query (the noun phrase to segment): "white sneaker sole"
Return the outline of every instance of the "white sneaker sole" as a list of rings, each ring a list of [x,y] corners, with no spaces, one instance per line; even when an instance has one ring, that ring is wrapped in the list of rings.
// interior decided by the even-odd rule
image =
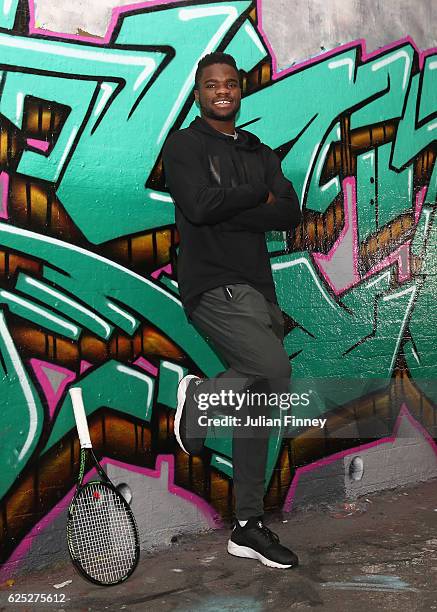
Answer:
[[[178,385],[177,394],[177,405],[176,412],[174,420],[174,432],[178,443],[182,449],[186,454],[190,454],[183,445],[180,434],[180,423],[185,402],[187,388],[192,379],[196,379],[200,377],[193,375],[187,375],[181,379]]]
[[[271,567],[283,569],[287,569],[294,566],[290,565],[280,564],[264,557],[264,556],[253,549],[243,546],[235,544],[232,540],[228,540],[228,545],[227,550],[229,554],[239,557],[245,558],[249,558],[258,560],[265,565]]]

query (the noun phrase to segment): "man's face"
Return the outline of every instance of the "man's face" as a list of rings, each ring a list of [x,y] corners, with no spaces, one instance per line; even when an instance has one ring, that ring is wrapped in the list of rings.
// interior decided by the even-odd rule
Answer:
[[[205,67],[201,72],[198,87],[194,92],[196,101],[198,101],[202,112],[202,116],[221,121],[228,121],[234,118],[239,110],[241,102],[241,92],[238,74],[233,67],[227,64],[218,63]]]

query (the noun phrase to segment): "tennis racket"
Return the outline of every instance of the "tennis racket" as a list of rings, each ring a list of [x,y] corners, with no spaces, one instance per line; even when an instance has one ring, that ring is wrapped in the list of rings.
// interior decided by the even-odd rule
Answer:
[[[68,509],[67,528],[67,538],[69,551],[73,564],[82,575],[93,583],[104,586],[116,585],[124,581],[131,575],[138,563],[139,557],[139,539],[135,520],[130,507],[114,486],[99,463],[92,449],[83,401],[81,388],[71,388],[70,394],[81,447],[80,456],[80,469],[76,491]],[[101,479],[83,483],[86,464],[90,457]]]

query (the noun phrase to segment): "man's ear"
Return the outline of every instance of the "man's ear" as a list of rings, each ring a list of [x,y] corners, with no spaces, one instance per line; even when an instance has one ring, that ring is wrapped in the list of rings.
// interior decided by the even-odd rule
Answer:
[[[195,101],[198,102],[199,100],[199,91],[196,89],[194,89],[194,93]]]

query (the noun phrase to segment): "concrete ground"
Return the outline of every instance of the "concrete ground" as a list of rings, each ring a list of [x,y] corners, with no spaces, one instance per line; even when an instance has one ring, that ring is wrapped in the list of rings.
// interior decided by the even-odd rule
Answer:
[[[87,611],[124,610],[207,612],[235,611],[260,612],[271,610],[305,610],[315,608],[336,612],[367,612],[375,610],[412,612],[437,609],[437,481],[433,480],[415,487],[379,493],[360,500],[357,505],[328,507],[271,518],[267,522],[280,536],[282,541],[298,553],[301,563],[297,569],[277,570],[265,567],[255,561],[232,557],[226,553],[227,530],[220,530],[197,536],[181,537],[171,547],[152,554],[143,554],[135,574],[121,586],[106,588],[94,586],[77,575],[69,563],[47,571],[17,578],[13,585],[2,584],[0,592],[0,609],[25,611],[39,609]],[[57,596],[58,603],[29,605],[21,603],[8,603],[8,597],[19,593],[50,593]],[[52,586],[68,580],[73,582],[57,589]]]

